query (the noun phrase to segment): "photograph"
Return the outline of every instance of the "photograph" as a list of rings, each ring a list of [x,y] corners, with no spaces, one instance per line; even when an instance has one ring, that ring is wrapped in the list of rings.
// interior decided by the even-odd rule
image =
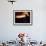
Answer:
[[[13,23],[16,24],[32,24],[32,10],[14,10],[13,13],[13,17],[14,15],[13,19]]]

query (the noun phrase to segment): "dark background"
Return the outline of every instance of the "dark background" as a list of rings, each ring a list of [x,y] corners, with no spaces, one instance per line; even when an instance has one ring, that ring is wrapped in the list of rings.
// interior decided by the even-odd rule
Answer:
[[[15,23],[30,23],[30,16],[30,12],[28,12],[29,16],[27,16],[23,18],[15,18]],[[23,12],[15,12],[15,16],[20,15],[22,15]]]

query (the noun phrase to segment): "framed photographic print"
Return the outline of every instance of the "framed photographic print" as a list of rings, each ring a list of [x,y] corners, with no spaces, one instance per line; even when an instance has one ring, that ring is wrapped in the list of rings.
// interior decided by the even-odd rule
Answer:
[[[22,25],[32,25],[32,10],[13,10],[13,24],[16,24],[19,25],[17,24]]]

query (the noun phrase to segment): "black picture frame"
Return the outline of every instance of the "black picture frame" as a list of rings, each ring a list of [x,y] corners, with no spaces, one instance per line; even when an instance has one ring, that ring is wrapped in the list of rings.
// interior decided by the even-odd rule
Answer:
[[[32,10],[13,10],[13,23],[14,25],[32,25],[33,24],[33,11]],[[28,13],[24,15],[24,13]],[[24,16],[26,16],[25,18]],[[27,17],[27,16],[29,16]],[[18,19],[19,18],[19,19]]]

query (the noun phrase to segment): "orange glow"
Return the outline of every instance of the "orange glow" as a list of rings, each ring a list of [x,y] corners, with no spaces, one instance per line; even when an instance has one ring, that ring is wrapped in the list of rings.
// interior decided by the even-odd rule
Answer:
[[[21,15],[19,16],[19,15],[15,17],[17,18],[22,18],[27,17],[25,15]]]

